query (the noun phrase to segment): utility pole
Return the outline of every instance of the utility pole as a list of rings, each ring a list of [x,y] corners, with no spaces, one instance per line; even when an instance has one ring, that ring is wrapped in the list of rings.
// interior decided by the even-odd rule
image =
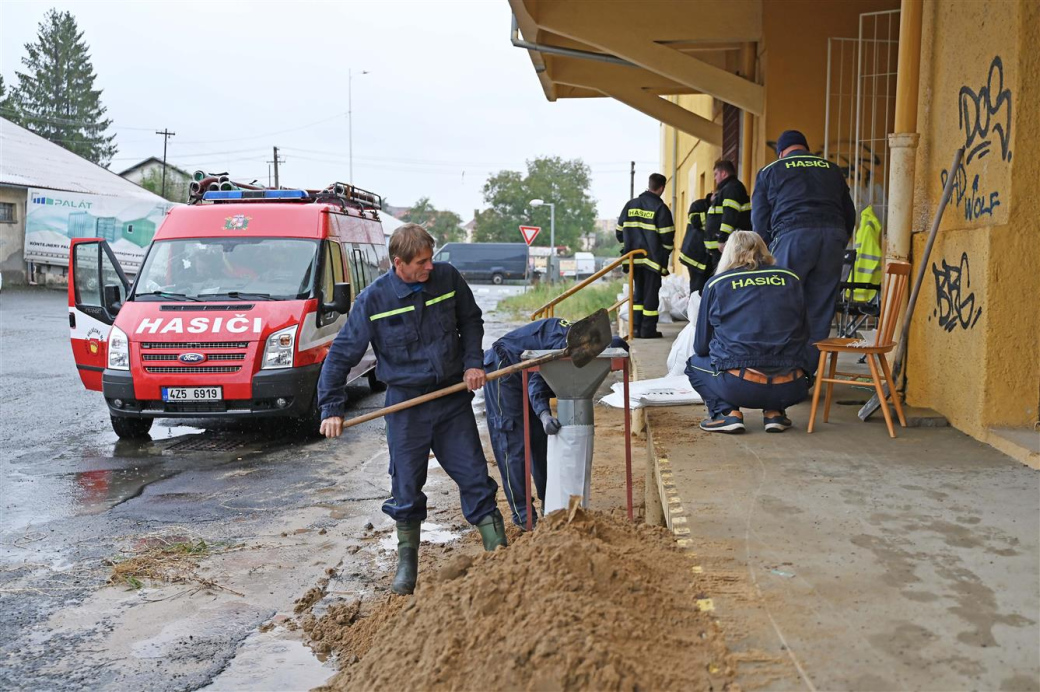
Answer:
[[[169,137],[175,136],[175,132],[169,132],[167,127],[162,131],[156,131],[156,134],[164,137],[163,167],[162,172],[162,180],[161,195],[164,199],[166,196],[166,191],[167,145]]]
[[[632,161],[630,167],[630,199],[634,199],[634,195],[635,165],[635,161]]]
[[[273,160],[266,163],[273,164],[274,182],[274,189],[280,189],[279,176],[279,163],[284,163],[285,159],[279,157],[278,151],[278,147],[273,147]]]

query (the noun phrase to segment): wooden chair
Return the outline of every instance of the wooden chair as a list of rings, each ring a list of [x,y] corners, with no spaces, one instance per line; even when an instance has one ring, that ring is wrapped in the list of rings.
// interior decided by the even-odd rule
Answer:
[[[814,344],[821,351],[817,375],[822,375],[829,355],[830,361],[826,376],[817,377],[807,432],[812,434],[822,385],[826,383],[826,393],[823,420],[828,421],[834,383],[855,384],[866,377],[861,374],[837,371],[837,357],[843,353],[852,353],[866,356],[874,386],[878,396],[890,437],[896,437],[890,412],[886,400],[879,372],[879,365],[886,383],[901,426],[905,428],[906,422],[901,402],[897,393],[886,355],[895,348],[893,336],[901,304],[909,282],[910,262],[892,261],[886,267],[880,314],[875,341],[873,346],[852,338],[829,338]]]

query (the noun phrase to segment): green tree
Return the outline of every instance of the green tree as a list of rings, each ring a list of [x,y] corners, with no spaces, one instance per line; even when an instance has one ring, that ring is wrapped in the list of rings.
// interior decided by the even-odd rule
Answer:
[[[526,174],[515,171],[502,171],[490,177],[483,187],[484,201],[490,207],[477,215],[474,239],[480,242],[516,242],[520,241],[519,225],[537,225],[543,228],[533,244],[547,247],[550,243],[550,209],[547,205],[533,208],[529,205],[532,198],[555,204],[555,238],[557,245],[579,248],[581,234],[593,230],[596,214],[596,206],[590,194],[590,168],[579,159],[565,160],[559,157],[541,157],[528,161]]]
[[[189,183],[173,175],[169,169],[167,170],[166,183],[166,194],[163,195],[162,169],[151,169],[144,174],[140,186],[157,195],[163,196],[170,202],[187,203],[189,191]]]
[[[16,72],[18,82],[10,98],[16,121],[37,134],[99,165],[107,166],[118,149],[113,142],[115,135],[105,135],[112,121],[104,117],[107,109],[100,103],[101,90],[94,89],[95,75],[87,46],[72,14],[51,9],[40,24],[36,43],[24,44],[28,55],[21,60],[26,72]]]
[[[422,197],[416,203],[412,205],[402,217],[402,221],[423,225],[440,245],[449,242],[463,240],[465,232],[462,227],[462,218],[454,212],[446,210],[437,210],[428,197]]]

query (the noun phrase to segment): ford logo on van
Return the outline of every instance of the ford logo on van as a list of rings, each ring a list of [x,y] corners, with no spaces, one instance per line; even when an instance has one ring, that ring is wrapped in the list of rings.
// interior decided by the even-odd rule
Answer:
[[[193,364],[200,363],[206,360],[206,355],[199,353],[184,353],[179,356],[180,361],[187,364]]]

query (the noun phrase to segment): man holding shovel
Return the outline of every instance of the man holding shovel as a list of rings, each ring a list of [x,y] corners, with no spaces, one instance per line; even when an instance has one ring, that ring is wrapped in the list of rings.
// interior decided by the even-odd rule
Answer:
[[[421,522],[428,516],[424,492],[430,450],[459,488],[463,515],[479,529],[486,551],[507,545],[503,518],[496,506],[497,483],[489,476],[471,404],[473,390],[485,385],[482,348],[483,319],[469,287],[452,265],[432,262],[434,239],[418,224],[407,224],[394,231],[389,248],[393,269],[373,282],[355,300],[344,328],[337,334],[324,364],[317,389],[322,416],[321,433],[332,439],[342,434],[347,373],[360,361],[370,342],[377,357],[377,377],[388,385],[387,407],[464,381],[467,390],[386,415],[392,495],[383,505],[383,511],[397,522],[398,566],[392,589],[397,594],[412,594],[416,582]]]

